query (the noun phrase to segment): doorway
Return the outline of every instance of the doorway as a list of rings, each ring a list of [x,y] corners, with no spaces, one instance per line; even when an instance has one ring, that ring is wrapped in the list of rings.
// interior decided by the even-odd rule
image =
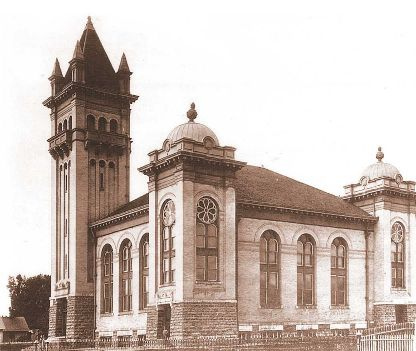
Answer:
[[[157,338],[169,338],[170,336],[170,330],[171,312],[171,308],[170,304],[160,304],[162,305],[158,305],[158,313],[157,334]]]

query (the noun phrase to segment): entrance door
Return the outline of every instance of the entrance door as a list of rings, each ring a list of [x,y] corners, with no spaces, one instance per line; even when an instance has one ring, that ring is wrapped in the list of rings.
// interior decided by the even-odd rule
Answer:
[[[171,308],[170,304],[163,304],[158,306],[158,315],[157,334],[157,338],[168,338],[170,335],[170,328],[171,312]]]

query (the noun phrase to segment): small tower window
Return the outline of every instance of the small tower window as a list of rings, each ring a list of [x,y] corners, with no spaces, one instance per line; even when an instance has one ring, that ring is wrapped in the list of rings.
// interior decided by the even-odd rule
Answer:
[[[67,126],[67,120],[64,120],[63,125],[63,131],[66,131],[68,129]]]
[[[113,118],[110,122],[110,132],[115,133],[117,133],[117,129],[118,125],[116,120],[114,119]]]
[[[61,133],[62,131],[62,123],[59,123],[58,128],[58,133]]]
[[[105,169],[105,161],[101,160],[99,163],[100,168],[99,171],[99,187],[100,191],[106,190],[105,189],[105,179],[104,175]]]
[[[71,130],[72,130],[72,116],[70,116],[68,122],[68,129]]]
[[[95,130],[95,117],[92,115],[88,115],[87,118],[87,128],[90,132],[91,131]]]
[[[106,119],[104,117],[100,117],[98,123],[98,130],[102,132],[105,131],[106,131],[106,127],[107,123]]]

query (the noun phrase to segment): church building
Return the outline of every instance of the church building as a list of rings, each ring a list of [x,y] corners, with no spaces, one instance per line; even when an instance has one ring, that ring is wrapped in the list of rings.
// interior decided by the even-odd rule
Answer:
[[[397,168],[385,162],[381,147],[377,153],[375,162],[344,187],[346,195],[340,198],[270,170],[249,165],[235,158],[236,148],[223,145],[212,130],[198,120],[195,104],[191,104],[182,124],[173,129],[164,140],[154,140],[155,149],[149,152],[149,161],[138,170],[148,177],[148,193],[130,200],[130,108],[139,98],[130,91],[131,72],[124,53],[116,72],[109,59],[89,18],[64,76],[57,59],[50,77],[51,95],[43,104],[50,109],[51,136],[48,140],[52,174],[52,214],[51,293],[49,319],[49,339],[115,338],[120,337],[144,338],[218,336],[236,337],[239,333],[364,328],[371,325],[407,321],[416,319],[416,254],[416,221],[415,182],[404,180]]]

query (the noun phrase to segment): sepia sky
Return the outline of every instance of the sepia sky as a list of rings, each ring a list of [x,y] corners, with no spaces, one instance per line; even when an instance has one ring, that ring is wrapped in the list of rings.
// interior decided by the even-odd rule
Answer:
[[[147,162],[147,153],[160,146],[172,128],[186,121],[185,115],[190,103],[195,101],[198,112],[197,122],[207,124],[217,135],[221,144],[237,147],[236,159],[255,165],[260,165],[337,195],[342,195],[344,185],[358,181],[364,168],[375,161],[377,147],[382,145],[386,161],[398,167],[405,180],[416,180],[416,164],[414,159],[416,124],[416,5],[410,1],[242,1],[72,1],[67,4],[54,1],[31,2],[7,2],[0,14],[0,69],[2,169],[0,173],[1,217],[0,252],[0,315],[8,314],[9,299],[6,285],[8,275],[50,273],[50,157],[46,140],[50,135],[49,111],[41,104],[50,94],[49,78],[56,56],[64,73],[89,15],[113,65],[117,69],[123,50],[132,71],[132,93],[141,96],[132,108],[131,200],[146,191],[146,178],[135,169]]]

